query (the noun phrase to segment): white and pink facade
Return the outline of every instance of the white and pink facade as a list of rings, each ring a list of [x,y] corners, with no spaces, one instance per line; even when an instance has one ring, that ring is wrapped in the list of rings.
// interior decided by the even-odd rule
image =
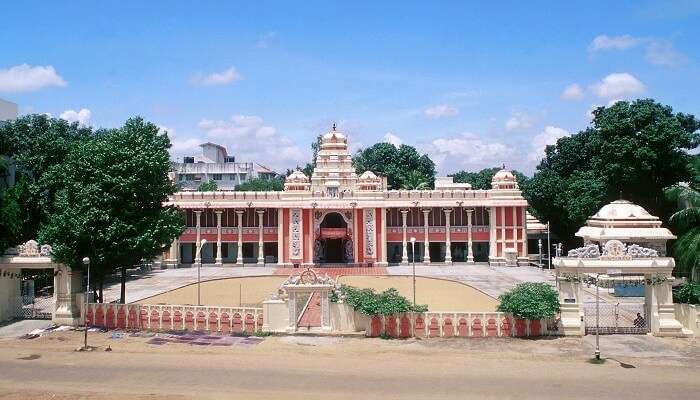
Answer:
[[[373,265],[406,264],[413,260],[413,247],[416,262],[441,264],[487,262],[498,265],[514,265],[527,263],[526,201],[522,196],[514,175],[504,169],[494,176],[491,190],[472,190],[468,184],[454,184],[450,178],[436,178],[435,190],[387,190],[385,180],[368,171],[358,176],[353,168],[346,137],[334,129],[322,137],[313,174],[310,178],[298,170],[286,178],[284,192],[178,192],[169,201],[182,210],[186,223],[185,231],[164,254],[164,264],[171,266],[198,263],[220,265],[262,264],[284,266],[330,264]]]

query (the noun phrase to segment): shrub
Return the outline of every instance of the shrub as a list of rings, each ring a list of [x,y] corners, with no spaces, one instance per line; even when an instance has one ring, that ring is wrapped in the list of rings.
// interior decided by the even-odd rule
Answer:
[[[545,283],[537,283],[529,282],[527,283],[522,283],[499,297],[500,303],[497,309],[498,311],[510,313],[517,317],[527,319],[536,319],[549,318],[554,316],[560,310],[557,291],[549,285]]]
[[[681,303],[696,304],[700,304],[700,282],[687,282],[678,289],[673,291],[674,302]]]
[[[358,311],[366,315],[391,315],[406,312],[424,312],[428,310],[426,305],[414,305],[407,299],[399,294],[395,288],[390,288],[380,293],[376,293],[373,289],[365,288],[358,288],[347,285],[342,285],[338,291],[348,304]],[[337,301],[339,295],[335,292],[331,297],[331,301]]]

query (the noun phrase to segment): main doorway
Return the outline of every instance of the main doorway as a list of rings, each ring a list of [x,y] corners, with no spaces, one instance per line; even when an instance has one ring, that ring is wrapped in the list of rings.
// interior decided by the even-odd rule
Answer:
[[[319,235],[316,241],[315,252],[315,260],[319,263],[349,263],[353,262],[352,247],[352,241],[347,228],[348,224],[340,213],[336,212],[331,212],[326,214],[321,222]]]

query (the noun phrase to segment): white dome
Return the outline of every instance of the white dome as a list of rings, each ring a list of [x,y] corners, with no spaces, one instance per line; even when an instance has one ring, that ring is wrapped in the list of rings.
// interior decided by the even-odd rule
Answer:
[[[287,182],[308,182],[309,180],[307,176],[302,172],[298,170],[296,170],[288,176],[285,180]]]
[[[371,171],[368,170],[361,174],[359,178],[361,180],[376,180],[377,178],[376,174],[375,174]]]
[[[617,200],[602,207],[592,218],[596,219],[615,220],[631,220],[629,219],[641,220],[658,219],[650,214],[643,208],[627,200]]]
[[[335,131],[331,131],[323,135],[322,140],[323,141],[346,141],[346,138],[347,139],[345,135],[339,132]]]
[[[504,169],[499,170],[494,176],[493,175],[492,182],[513,182],[517,180],[513,174],[508,170],[504,168]]]

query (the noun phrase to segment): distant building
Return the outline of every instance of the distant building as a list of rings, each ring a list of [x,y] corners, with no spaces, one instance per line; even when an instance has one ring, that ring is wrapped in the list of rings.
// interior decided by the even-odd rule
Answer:
[[[218,190],[234,190],[236,186],[249,180],[257,178],[270,179],[277,176],[276,172],[260,164],[252,162],[236,162],[235,157],[228,155],[226,147],[210,142],[200,144],[201,154],[183,157],[182,162],[173,163],[173,171],[171,176],[174,182],[178,184],[182,191],[192,191],[197,189],[201,183],[211,180],[216,183]]]
[[[7,101],[0,99],[0,121],[4,120],[8,120],[17,118],[18,114],[18,108],[17,104]]]
[[[12,120],[18,117],[18,108],[17,104],[7,101],[0,99],[0,121],[8,120]],[[15,180],[15,172],[16,170],[14,162],[12,159],[7,159],[7,167],[3,174],[0,170],[0,186],[10,186],[14,184]]]

